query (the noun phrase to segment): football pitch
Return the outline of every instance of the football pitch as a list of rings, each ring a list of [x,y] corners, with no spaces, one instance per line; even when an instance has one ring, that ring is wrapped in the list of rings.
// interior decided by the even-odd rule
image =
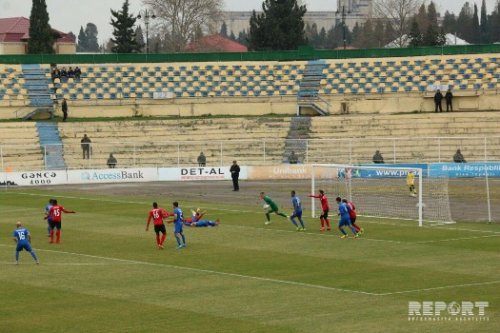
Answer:
[[[339,239],[339,231],[319,232],[319,221],[306,212],[306,232],[297,232],[289,220],[272,215],[272,225],[266,225],[261,202],[257,200],[259,184],[250,189],[243,184],[241,192],[232,193],[228,182],[220,182],[216,185],[192,184],[139,184],[0,189],[0,332],[267,332],[271,333],[364,332],[500,332],[500,225],[468,222],[453,224],[418,227],[417,222],[359,217],[359,222],[366,232],[358,239]],[[145,232],[145,221],[153,200],[171,212],[171,202],[178,201],[185,214],[198,207],[207,211],[206,219],[221,219],[221,225],[211,228],[184,228],[188,247],[177,251],[171,225],[167,225],[167,237],[164,250],[157,250],[153,231]],[[62,244],[48,244],[46,223],[43,219],[43,207],[52,196],[66,208],[78,213],[63,215]],[[21,220],[32,234],[32,244],[42,263],[37,266],[27,252],[21,253],[20,265],[14,265],[14,243],[11,236],[17,220]],[[289,212],[289,191],[265,188]],[[409,304],[430,304],[430,315],[417,315],[409,310]],[[482,314],[477,306],[478,302],[488,302]],[[475,304],[472,312],[464,311],[468,304]],[[337,215],[331,217],[332,227],[337,225]],[[305,187],[298,194],[305,200]],[[436,311],[444,303],[447,308]]]

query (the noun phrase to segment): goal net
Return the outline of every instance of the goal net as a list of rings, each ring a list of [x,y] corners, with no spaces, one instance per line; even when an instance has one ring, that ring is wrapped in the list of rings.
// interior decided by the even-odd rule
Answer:
[[[328,195],[331,210],[333,214],[336,209],[335,197],[339,196],[354,202],[359,215],[364,216],[418,221],[420,227],[424,222],[451,223],[452,221],[448,191],[448,178],[429,178],[422,174],[422,169],[416,168],[373,166],[360,166],[328,164],[330,165],[313,165],[311,187],[312,193],[318,193],[321,189]],[[318,201],[312,198],[311,205],[312,217],[319,216],[321,208]],[[407,175],[412,170],[414,174],[414,191],[410,191],[410,187],[407,183]]]

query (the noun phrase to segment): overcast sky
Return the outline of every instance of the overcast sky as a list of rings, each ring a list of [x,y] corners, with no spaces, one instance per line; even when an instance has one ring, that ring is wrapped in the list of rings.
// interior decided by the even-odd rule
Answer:
[[[85,26],[89,22],[96,24],[98,29],[100,42],[101,43],[111,37],[110,14],[110,8],[116,9],[120,9],[124,0],[46,0],[52,27],[65,32],[71,31],[77,35],[81,26]],[[0,0],[0,18],[19,16],[24,16],[29,18],[32,0]],[[259,10],[263,1],[261,0],[225,0],[226,10],[233,11],[249,11],[254,9]],[[309,11],[335,11],[337,0],[303,0]],[[435,0],[439,12],[443,13],[447,10],[458,13],[466,0]],[[132,13],[138,13],[142,6],[142,0],[129,0]],[[486,0],[487,10],[489,14],[491,12],[497,0]],[[470,1],[468,2],[477,3],[480,8],[481,0]]]

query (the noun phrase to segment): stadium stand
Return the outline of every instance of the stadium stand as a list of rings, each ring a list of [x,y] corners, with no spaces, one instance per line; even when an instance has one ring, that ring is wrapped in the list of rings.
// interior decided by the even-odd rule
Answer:
[[[42,151],[41,151],[35,123],[14,123],[8,122],[6,123],[0,123],[0,136],[1,164],[2,170],[18,171],[35,170],[44,170],[44,156]]]
[[[139,64],[81,65],[82,75],[81,80],[69,79],[63,81],[56,79],[52,87],[55,93],[52,98],[76,100],[128,98],[137,99],[153,99],[155,93],[163,93],[170,92],[177,98],[204,97],[230,97],[295,95],[299,90],[300,73],[304,67],[304,63],[300,62],[281,64],[274,62],[252,62],[250,63],[241,63],[216,64],[212,63],[162,64]],[[46,76],[50,77],[50,68],[46,66]]]
[[[457,149],[461,149],[468,161],[482,161],[486,158],[491,161],[500,161],[500,112],[465,112],[464,113],[442,114],[386,115],[318,117],[312,118],[310,136],[308,144],[308,159],[309,163],[371,163],[373,154],[377,149],[383,153],[386,163],[445,162],[452,162],[451,158]],[[485,152],[485,137],[488,148]]]
[[[429,100],[433,96],[432,86],[450,86],[456,97],[468,97],[458,108],[464,110],[480,109],[476,97],[485,94],[496,94],[500,89],[500,54],[427,56],[396,58],[367,58],[326,60],[321,61],[320,72],[316,73],[317,83],[310,80],[311,65],[315,62],[297,61],[228,62],[224,63],[207,62],[203,63],[82,64],[82,79],[56,80],[50,84],[53,99],[67,98],[73,106],[86,108],[90,105],[104,105],[116,101],[124,105],[132,103],[154,109],[156,116],[158,108],[153,105],[168,95],[168,99],[194,103],[202,99],[214,103],[223,98],[227,104],[230,98],[247,98],[251,101],[257,101],[252,97],[261,97],[269,99],[290,98],[300,99],[302,95],[310,93],[310,85],[314,83],[314,95],[331,102],[347,98],[358,105],[353,112],[370,113],[369,109],[377,105],[370,97],[385,98],[399,97],[416,98],[402,103],[408,111],[422,111],[431,109],[431,100],[427,106],[421,101],[422,97]],[[50,65],[43,65],[48,81],[50,77]],[[397,104],[392,107],[384,108],[384,112],[396,112]],[[268,108],[265,113],[274,112]],[[160,100],[153,101],[158,95]],[[368,102],[360,106],[359,102]],[[338,111],[333,107],[332,113]]]
[[[207,166],[229,166],[235,158],[242,165],[262,164],[266,158],[266,163],[281,163],[286,138],[290,124],[290,118],[222,118],[218,119],[129,121],[115,122],[63,123],[58,125],[64,145],[64,156],[68,168],[97,167],[106,167],[107,158],[111,152],[118,160],[117,167],[132,166],[195,166],[197,157],[202,150],[207,158]],[[85,133],[92,139],[92,160],[83,160],[80,141]]]
[[[118,101],[109,108],[108,116],[128,102],[138,108],[145,105],[161,116],[167,102],[160,100],[152,102],[156,94],[168,94],[176,100],[174,108],[194,109],[186,103],[201,105],[201,99],[215,101],[213,108],[225,108],[232,113],[238,107],[225,105],[237,101],[248,110],[256,107],[248,105],[262,97],[277,105],[276,109],[291,114],[291,103],[302,94],[349,101],[367,102],[354,113],[371,113],[367,116],[358,115],[312,118],[310,140],[306,146],[287,143],[291,120],[281,118],[262,120],[235,118],[209,118],[202,120],[168,120],[117,122],[98,122],[58,124],[64,145],[64,158],[69,168],[91,167],[105,167],[108,154],[114,153],[120,166],[194,165],[200,151],[205,151],[209,164],[226,165],[234,158],[247,165],[282,162],[291,150],[304,150],[303,159],[311,163],[338,162],[367,163],[377,148],[383,152],[387,161],[406,162],[425,162],[446,161],[459,146],[470,161],[485,159],[484,136],[488,137],[488,147],[499,146],[498,113],[475,113],[388,115],[376,114],[372,105],[378,105],[383,112],[401,112],[400,108],[410,103],[413,111],[433,110],[422,105],[434,95],[429,86],[450,85],[455,96],[473,96],[458,103],[458,110],[498,110],[498,94],[500,90],[500,54],[486,53],[478,55],[443,55],[394,58],[367,58],[327,60],[317,62],[295,61],[265,61],[219,62],[81,64],[82,79],[51,80],[49,64],[42,64],[41,68],[52,92],[51,99],[67,98],[71,103],[71,113],[81,105],[89,105],[97,111],[102,110],[100,101]],[[3,119],[6,109],[15,110],[28,107],[30,99],[21,65],[0,64],[0,103]],[[80,139],[84,132],[92,138],[94,146],[93,158],[90,162],[81,158]],[[4,157],[4,167],[16,168],[7,155],[13,153],[7,137],[0,136]],[[33,164],[44,163],[38,140],[24,142],[22,134],[20,144],[35,145],[28,155],[37,155]],[[450,141],[443,139],[433,145],[432,141],[410,138],[454,136]],[[500,160],[498,151],[490,149],[486,158],[490,160]],[[389,100],[401,96],[411,96],[411,102]],[[330,140],[323,154],[326,139]],[[395,143],[395,139],[384,138],[405,138]],[[389,157],[396,148],[397,154]],[[57,64],[63,68],[71,65]]]
[[[0,64],[0,106],[20,106],[24,105],[28,95],[27,90],[24,85],[25,83],[21,66],[15,65],[8,65]]]
[[[52,82],[49,64],[41,65],[49,86],[51,100],[60,100],[64,97],[71,101],[71,106],[87,105],[91,104],[98,105],[100,101],[119,101],[147,105],[159,94],[167,94],[171,97],[181,100],[191,100],[238,97],[243,98],[261,97],[270,98],[296,97],[307,91],[307,71],[311,64],[305,61],[287,62],[272,61],[252,62],[238,62],[216,63],[212,62],[200,63],[98,64],[81,64],[82,74],[81,79],[56,79]],[[406,57],[402,58],[367,58],[328,60],[322,61],[322,73],[317,88],[318,96],[328,99],[343,98],[363,98],[369,95],[400,96],[432,97],[432,91],[428,91],[429,86],[438,85],[450,85],[456,96],[477,96],[489,91],[497,94],[500,89],[500,54],[489,54],[475,55],[466,55]],[[29,98],[24,75],[19,65],[0,65],[0,106],[29,106]],[[478,108],[464,106],[464,110]],[[59,64],[61,68],[69,65]]]
[[[322,73],[326,76],[322,81],[320,93],[328,95],[337,94],[378,94],[420,92],[425,93],[429,85],[449,85],[456,91],[491,89],[500,89],[500,55],[494,54],[493,55],[447,56],[436,56],[401,58],[368,59],[342,60],[327,60],[328,67]]]

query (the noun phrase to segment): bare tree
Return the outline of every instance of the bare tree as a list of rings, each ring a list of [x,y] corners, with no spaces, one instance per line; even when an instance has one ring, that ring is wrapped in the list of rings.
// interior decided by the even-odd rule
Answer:
[[[396,43],[397,47],[404,47],[408,39],[408,35],[410,27],[410,20],[418,11],[424,0],[374,0],[373,7],[374,15],[378,18],[386,19],[387,21],[392,27],[397,38]]]
[[[193,38],[197,30],[201,27],[204,32],[216,33],[217,22],[222,21],[222,11],[224,0],[143,0],[144,5],[149,6],[157,17],[154,28],[158,34],[163,35],[170,51],[179,52],[184,50],[186,46]]]

